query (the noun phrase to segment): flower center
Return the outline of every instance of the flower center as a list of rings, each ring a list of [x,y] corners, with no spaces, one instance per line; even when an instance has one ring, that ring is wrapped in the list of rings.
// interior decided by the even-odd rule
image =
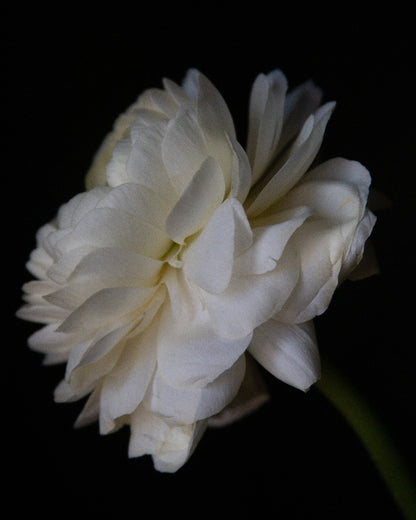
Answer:
[[[178,269],[182,268],[183,266],[183,261],[181,257],[182,250],[184,249],[185,245],[183,244],[172,243],[171,247],[166,254],[164,259],[163,260],[168,263],[171,267]]]

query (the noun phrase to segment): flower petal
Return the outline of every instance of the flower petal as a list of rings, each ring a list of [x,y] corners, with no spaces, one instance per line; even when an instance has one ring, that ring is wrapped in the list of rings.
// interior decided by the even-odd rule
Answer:
[[[78,416],[74,424],[74,428],[78,428],[86,426],[97,421],[99,417],[100,397],[101,388],[99,384],[95,390],[91,393],[81,412]]]
[[[72,273],[67,279],[69,283],[57,290],[49,292],[43,299],[58,306],[72,311],[100,290],[116,287],[153,287],[158,283],[163,262],[149,258],[133,252],[115,248],[97,248],[85,256],[78,264]]]
[[[227,105],[221,94],[205,75],[194,69],[189,73],[197,75],[198,87],[197,106],[198,116],[198,120],[208,141],[216,142],[216,137],[220,136],[221,140],[225,134],[230,136],[231,140],[236,138],[233,120]]]
[[[172,427],[169,435],[161,450],[152,456],[154,466],[157,471],[171,473],[175,472],[182,467],[192,454],[205,431],[207,425],[206,421],[200,421],[192,425],[179,427]],[[180,434],[181,444],[183,448],[178,448],[176,441],[178,438],[178,434]],[[185,445],[185,438],[187,441]],[[184,438],[184,433],[186,437]]]
[[[253,242],[252,246],[236,259],[234,265],[234,273],[239,276],[258,274],[263,274],[274,269],[283,252],[286,245],[292,235],[304,222],[312,213],[311,209],[305,206],[301,206],[290,210],[284,211],[279,214],[274,216],[275,223],[270,222],[269,225],[260,226],[253,229]]]
[[[138,103],[135,103],[129,107],[127,111],[117,118],[114,124],[113,129],[105,138],[103,142],[94,157],[91,165],[85,179],[85,184],[88,191],[98,186],[103,186],[107,184],[106,171],[106,166],[111,159],[112,153],[115,146],[120,139],[125,136],[132,123],[136,118]]]
[[[85,192],[83,192],[75,196],[59,208],[57,215],[57,228],[62,229],[71,228],[75,225],[90,211],[95,208],[98,203],[112,190],[108,187],[98,187]]]
[[[228,199],[217,209],[202,231],[199,237],[191,244],[186,252],[184,270],[186,276],[198,286],[212,293],[223,293],[230,281],[233,268],[234,254],[238,254],[251,245],[252,235],[250,227],[241,204],[235,199]]]
[[[98,340],[90,340],[77,344],[71,351],[66,368],[65,381],[55,389],[54,397],[57,402],[65,402],[68,400],[76,400],[91,392],[103,376],[107,374],[114,366],[123,348],[125,335],[131,325],[121,327],[110,332],[104,335],[98,334]]]
[[[132,131],[134,131],[132,138],[134,141],[126,166],[129,182],[136,183],[145,186],[166,200],[171,201],[176,199],[176,194],[165,168],[162,158],[162,142],[166,132],[168,121],[160,117],[151,125],[136,123]]]
[[[27,304],[20,307],[16,314],[18,318],[26,320],[43,324],[55,324],[61,321],[66,318],[67,313],[64,309],[48,304]]]
[[[57,242],[56,247],[63,254],[72,249],[86,245],[92,245],[98,247],[114,247],[129,250],[153,258],[160,258],[172,244],[165,232],[135,216],[113,208],[96,208],[88,213],[72,230]]]
[[[199,89],[200,88],[199,83],[199,78],[201,73],[198,69],[194,68],[187,69],[187,71],[182,83],[182,88],[189,98],[195,102],[197,101]]]
[[[299,325],[283,324],[271,319],[255,330],[249,351],[259,363],[276,377],[288,384],[305,391],[320,377],[320,367],[319,356],[312,322],[307,322]]]
[[[37,247],[31,252],[29,260],[26,264],[27,270],[35,277],[39,279],[43,279],[47,278],[47,272],[49,268],[53,265],[53,260],[49,254],[41,247]]]
[[[126,183],[113,189],[105,196],[100,200],[96,206],[98,208],[113,208],[135,216],[141,219],[142,221],[152,225],[160,230],[164,230],[166,218],[171,208],[170,204],[158,194],[151,190],[145,186],[134,183]]]
[[[54,324],[50,324],[43,327],[31,335],[28,340],[28,343],[31,349],[47,354],[52,354],[56,355],[56,363],[60,359],[63,361],[67,361],[70,351],[74,344],[74,340],[72,335],[58,332],[56,330],[57,326],[55,322]]]
[[[106,166],[105,175],[109,186],[114,187],[118,186],[128,181],[127,169],[126,166],[132,147],[132,145],[130,137],[126,137],[119,140],[114,146],[111,157]]]
[[[180,244],[184,243],[185,238],[193,234],[203,227],[206,222],[223,200],[225,193],[225,187],[223,174],[217,162],[212,157],[208,157],[202,164],[200,168],[195,174],[166,220],[166,232],[174,241]]]
[[[340,275],[341,280],[350,277],[350,279],[359,279],[364,278],[376,273],[378,269],[377,261],[374,254],[369,253],[366,264],[359,269],[356,266],[360,267],[363,256],[365,252],[364,249],[365,244],[371,233],[376,221],[375,215],[367,209],[363,218],[358,226],[349,250],[346,256],[343,260],[343,263]],[[355,273],[352,277],[349,274]]]
[[[218,413],[234,398],[239,389],[245,373],[245,362],[244,355],[239,357],[233,365],[212,382],[201,388],[178,388],[168,385],[160,375],[156,374],[149,393],[151,394],[146,406],[154,413],[175,418],[175,421],[185,424],[190,424]]]
[[[227,138],[227,135],[232,142],[236,139],[236,135],[233,121],[227,105],[221,95],[211,82],[201,73],[197,73],[198,77],[197,117],[206,145],[207,153],[215,158],[220,165],[223,172],[227,191],[229,190],[231,183],[232,161],[232,156]]]
[[[59,258],[51,265],[47,272],[47,276],[56,283],[61,285],[65,284],[69,277],[81,260],[96,249],[93,245],[84,244],[74,248],[64,254],[61,254]]]
[[[336,181],[313,180],[300,183],[292,190],[278,206],[282,209],[301,206],[307,206],[312,208],[315,218],[319,218],[327,220],[331,220],[339,224],[345,223],[351,220],[357,222],[361,219],[364,209],[365,203],[360,199],[359,192],[356,186],[342,181]]]
[[[159,88],[151,88],[146,91],[145,96],[147,97],[146,101],[142,96],[141,102],[153,111],[154,110],[159,112],[168,118],[174,117],[178,108],[178,105],[175,100],[170,94],[167,90],[163,90]]]
[[[253,85],[250,98],[249,115],[249,126],[247,146],[247,152],[253,171],[253,184],[259,179],[274,158],[279,140],[282,127],[285,96],[287,88],[287,81],[283,73],[279,70],[275,70],[267,75],[261,74],[257,77]]]
[[[126,250],[118,248],[97,248],[82,258],[68,278],[70,282],[75,284],[84,283],[85,286],[93,285],[95,290],[111,287],[134,286],[149,287],[154,285],[158,280],[160,271],[163,265],[163,262]]]
[[[202,293],[207,309],[211,317],[214,330],[223,338],[237,338],[249,333],[281,309],[288,299],[297,283],[299,275],[297,262],[293,252],[286,250],[273,270],[261,275],[254,275],[241,277],[237,276],[233,277],[226,291],[220,294]]]
[[[371,178],[367,169],[359,162],[337,157],[320,164],[306,174],[301,182],[320,181],[332,181],[345,183],[351,185],[354,192],[358,192],[364,205],[368,197]]]
[[[209,154],[206,147],[202,130],[196,118],[196,112],[188,107],[180,107],[175,118],[169,121],[162,143],[161,151],[164,167],[175,190],[178,195],[182,194],[193,177],[195,173]]]
[[[62,323],[57,330],[61,332],[73,332],[92,331],[104,325],[107,325],[109,320],[116,320],[125,315],[134,312],[138,314],[145,306],[155,292],[157,288],[127,287],[104,288],[89,298],[80,306],[75,309]]]
[[[249,207],[247,213],[249,217],[254,217],[262,213],[277,201],[287,194],[290,189],[298,182],[310,166],[320,147],[326,126],[334,107],[334,103],[327,103],[318,109],[318,111],[306,121],[302,130],[298,136],[286,161],[265,186],[259,186],[260,190],[256,197]]]
[[[291,245],[297,253],[297,263],[300,273],[298,282],[290,297],[281,310],[276,315],[276,319],[289,323],[300,323],[311,319],[325,311],[338,284],[338,278],[345,246],[345,239],[342,228],[331,220],[323,220],[308,221],[296,232],[291,241]]]
[[[233,161],[232,165],[231,182],[231,186],[230,197],[238,200],[243,204],[246,199],[251,187],[252,179],[251,167],[247,156],[244,150],[236,140],[233,140],[227,136],[232,152]]]
[[[130,423],[131,433],[129,445],[129,457],[138,457],[148,454],[152,454],[155,467],[158,471],[165,472],[175,472],[187,461],[196,445],[203,433],[206,427],[206,422],[202,421],[189,425],[179,425],[171,424],[168,419],[154,414],[146,410],[143,406],[139,406],[137,410],[132,414]]]
[[[100,407],[100,432],[106,433],[114,429],[114,420],[124,415],[133,413],[144,397],[156,365],[156,357],[157,327],[150,326],[141,335],[136,335],[127,341],[115,366],[105,377],[102,384]]]
[[[177,104],[178,106],[191,104],[192,99],[189,97],[187,92],[176,83],[168,78],[163,78],[163,84],[166,90],[166,91]]]
[[[312,81],[307,81],[289,92],[286,97],[284,111],[284,122],[282,131],[278,146],[277,153],[280,153],[293,138],[298,134],[307,118],[317,110],[321,102],[322,96],[322,92],[320,88],[314,85]]]
[[[165,306],[162,318],[158,340],[158,369],[162,378],[171,386],[180,387],[201,388],[215,380],[219,375],[232,366],[243,353],[249,344],[252,331],[230,340],[218,336],[213,329],[210,316],[199,301],[199,295],[196,289],[188,285],[184,279],[178,275],[177,279],[172,278],[167,280],[169,295],[173,295],[174,300]]]

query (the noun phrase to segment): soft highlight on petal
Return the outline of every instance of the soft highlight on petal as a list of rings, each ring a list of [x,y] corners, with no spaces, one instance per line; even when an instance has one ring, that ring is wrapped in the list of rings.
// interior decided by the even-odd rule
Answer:
[[[200,287],[211,293],[215,294],[224,292],[230,282],[233,268],[234,256],[249,246],[252,240],[251,230],[240,204],[234,199],[227,199],[216,211],[199,236],[190,246],[185,258],[184,272],[188,278]]]
[[[222,172],[217,162],[212,157],[208,157],[194,175],[192,179],[176,204],[166,219],[166,233],[177,243],[183,243],[186,237],[190,236],[201,229],[223,200],[225,193],[225,185]]]

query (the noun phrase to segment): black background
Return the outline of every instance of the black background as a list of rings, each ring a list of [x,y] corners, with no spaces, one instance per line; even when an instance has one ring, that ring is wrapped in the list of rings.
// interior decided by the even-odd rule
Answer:
[[[351,378],[387,427],[412,471],[416,473],[414,391],[415,342],[414,337],[414,210],[415,206],[414,125],[414,46],[409,14],[400,9],[365,11],[351,3],[306,11],[300,4],[289,10],[253,3],[227,11],[221,2],[200,5],[112,5],[89,12],[85,8],[17,8],[3,12],[6,37],[2,45],[3,97],[3,279],[6,283],[2,369],[3,469],[8,484],[3,488],[16,513],[30,506],[31,512],[55,517],[67,513],[103,513],[164,516],[303,519],[308,518],[402,518],[362,446],[346,424],[315,388],[304,394],[267,376],[271,401],[252,416],[226,429],[208,431],[187,465],[174,475],[156,473],[149,458],[127,459],[128,429],[103,437],[94,425],[78,431],[71,428],[82,403],[56,405],[51,395],[63,375],[64,367],[41,367],[41,356],[26,348],[27,336],[38,327],[13,317],[21,301],[21,285],[30,278],[24,266],[34,243],[35,230],[54,216],[58,206],[83,189],[83,178],[95,151],[117,117],[145,88],[160,86],[162,76],[180,82],[188,67],[197,67],[213,81],[228,102],[244,145],[249,87],[257,74],[281,67],[292,87],[311,78],[323,89],[326,101],[337,100],[337,107],[328,126],[320,158],[340,156],[361,161],[372,173],[373,186],[388,196],[392,207],[379,213],[373,239],[382,274],[360,282],[347,282],[339,288],[328,311],[316,320],[320,350]]]

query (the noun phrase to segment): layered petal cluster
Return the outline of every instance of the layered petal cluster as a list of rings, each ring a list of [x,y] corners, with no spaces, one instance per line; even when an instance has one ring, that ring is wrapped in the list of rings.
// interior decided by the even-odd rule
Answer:
[[[181,86],[165,79],[163,89],[148,89],[117,121],[95,157],[86,179],[87,191],[77,195],[59,209],[55,220],[39,229],[36,246],[27,265],[35,279],[24,286],[26,304],[19,310],[19,316],[45,325],[28,339],[32,348],[45,354],[45,363],[66,363],[66,372],[54,395],[57,401],[70,401],[89,396],[76,424],[80,426],[98,420],[101,434],[109,433],[128,423],[131,431],[129,456],[152,455],[157,470],[172,472],[180,468],[189,457],[208,424],[226,424],[262,403],[267,398],[256,371],[258,363],[284,382],[306,391],[319,377],[319,359],[312,319],[326,309],[336,287],[359,263],[376,218],[366,207],[370,178],[366,169],[357,162],[336,158],[310,169],[319,149],[334,103],[321,105],[321,91],[309,81],[287,94],[287,80],[280,70],[256,77],[249,104],[249,129],[246,149],[239,144],[230,111],[218,91],[204,75],[192,68]]]

